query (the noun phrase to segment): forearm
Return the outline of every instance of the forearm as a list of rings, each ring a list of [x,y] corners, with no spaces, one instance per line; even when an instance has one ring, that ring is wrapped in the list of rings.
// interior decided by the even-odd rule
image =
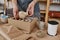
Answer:
[[[40,1],[41,0],[32,0],[36,3]]]
[[[12,2],[13,6],[17,6],[17,0],[12,0]]]

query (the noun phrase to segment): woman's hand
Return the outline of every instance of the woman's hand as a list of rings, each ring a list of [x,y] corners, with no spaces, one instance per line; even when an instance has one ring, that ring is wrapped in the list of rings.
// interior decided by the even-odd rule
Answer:
[[[18,10],[17,6],[14,6],[13,9],[13,14],[15,19],[18,19]]]
[[[27,12],[29,15],[30,16],[32,16],[34,14],[34,10],[35,2],[33,1],[28,5]]]

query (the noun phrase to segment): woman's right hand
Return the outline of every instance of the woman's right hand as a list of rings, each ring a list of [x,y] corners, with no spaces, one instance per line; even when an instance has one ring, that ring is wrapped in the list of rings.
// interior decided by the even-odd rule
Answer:
[[[18,17],[18,8],[19,7],[15,6],[13,8],[13,14],[15,19],[18,19],[19,15]]]

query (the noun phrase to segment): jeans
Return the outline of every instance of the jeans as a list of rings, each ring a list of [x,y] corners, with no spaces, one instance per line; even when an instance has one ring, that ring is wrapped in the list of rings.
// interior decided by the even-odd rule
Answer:
[[[29,4],[30,3],[34,0],[17,0],[17,3],[19,11],[26,11]],[[39,3],[38,1],[35,5],[34,10],[34,15],[31,17],[38,17],[36,18],[40,19],[40,15],[41,17],[40,12]]]

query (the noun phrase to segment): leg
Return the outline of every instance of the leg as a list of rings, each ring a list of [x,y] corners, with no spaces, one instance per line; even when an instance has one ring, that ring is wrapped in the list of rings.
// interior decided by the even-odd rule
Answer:
[[[38,18],[40,20],[41,15],[40,14],[39,2],[38,4],[37,2],[34,8],[34,15],[33,16]]]
[[[37,23],[39,27],[38,28],[40,27],[40,22],[41,18],[40,20],[41,15],[40,12],[39,3],[36,3],[34,9],[34,17],[37,17],[38,19]]]

